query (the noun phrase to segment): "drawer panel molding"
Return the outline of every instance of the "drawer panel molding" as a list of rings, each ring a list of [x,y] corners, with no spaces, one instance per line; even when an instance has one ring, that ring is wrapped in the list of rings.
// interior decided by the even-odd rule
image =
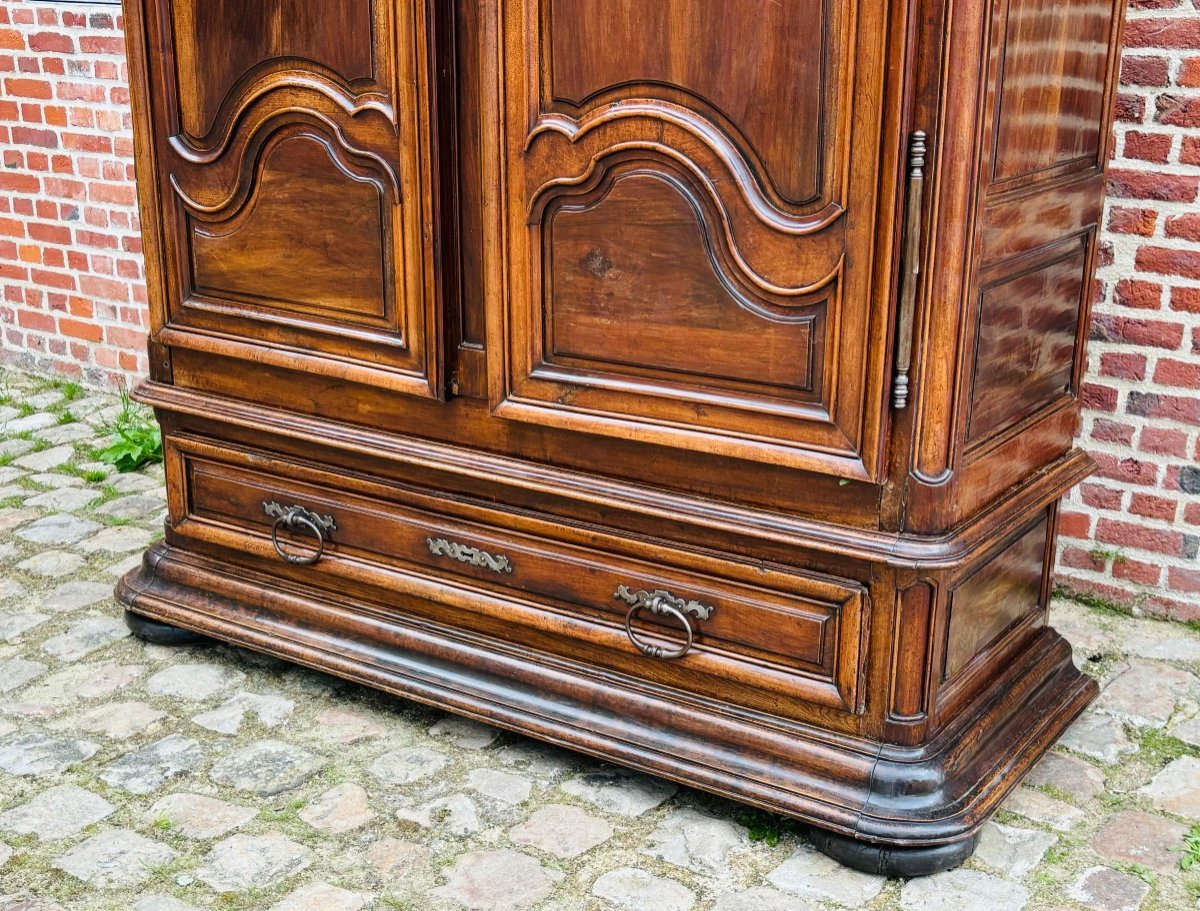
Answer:
[[[866,634],[867,598],[863,584],[850,580],[711,559],[708,573],[674,564],[678,544],[638,543],[636,558],[611,548],[615,537],[460,501],[443,493],[408,488],[357,475],[341,475],[267,453],[217,445],[197,438],[167,438],[168,469],[188,495],[171,520],[171,539],[222,553],[249,566],[267,565],[300,573],[304,583],[333,592],[355,585],[398,611],[438,613],[433,601],[458,601],[466,623],[526,642],[532,637],[563,653],[587,643],[597,661],[619,672],[637,673],[647,656],[661,660],[663,684],[695,691],[734,690],[741,701],[772,705],[801,717],[815,708],[857,715],[864,707],[860,671]]]

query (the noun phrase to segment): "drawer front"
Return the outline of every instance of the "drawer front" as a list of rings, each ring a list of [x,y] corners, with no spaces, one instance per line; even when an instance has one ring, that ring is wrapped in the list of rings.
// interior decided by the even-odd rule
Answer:
[[[861,704],[859,673],[865,592],[861,586],[844,580],[796,574],[699,556],[497,510],[486,505],[332,472],[259,453],[223,448],[188,437],[169,441],[169,470],[177,474],[187,501],[172,505],[173,534],[267,560],[290,578],[337,592],[361,583],[364,600],[573,656],[705,695],[744,690],[779,711],[781,698],[857,713]],[[396,601],[385,596],[394,591],[414,596]]]

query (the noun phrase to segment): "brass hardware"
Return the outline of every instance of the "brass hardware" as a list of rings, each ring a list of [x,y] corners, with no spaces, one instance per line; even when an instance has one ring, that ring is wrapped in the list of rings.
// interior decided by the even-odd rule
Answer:
[[[312,565],[318,562],[323,555],[327,541],[326,534],[337,529],[334,518],[330,516],[322,516],[298,505],[284,506],[274,501],[265,501],[261,504],[267,516],[274,518],[271,531],[271,539],[275,550],[280,558],[293,565]],[[280,528],[293,532],[307,532],[317,539],[317,548],[314,554],[296,554],[285,551],[278,538]]]
[[[663,590],[648,591],[644,590],[632,591],[625,585],[619,585],[613,597],[630,605],[625,618],[626,633],[632,644],[648,657],[665,660],[675,660],[683,657],[691,650],[694,639],[693,628],[686,615],[694,614],[701,620],[708,620],[716,608],[694,600],[687,601]],[[682,626],[686,637],[686,644],[672,651],[643,641],[635,634],[632,624],[637,614],[644,609],[655,615],[672,617]]]
[[[499,573],[511,574],[515,569],[508,557],[503,555],[493,555],[477,548],[449,541],[443,538],[435,539],[427,537],[426,542],[431,553],[437,556],[447,556],[455,560],[490,570]]]
[[[923,228],[923,186],[927,147],[925,131],[916,131],[911,135],[909,153],[909,170],[906,203],[905,242],[902,283],[900,296],[895,375],[893,390],[893,404],[896,409],[906,409],[909,396],[909,373],[911,369],[916,300],[920,273],[920,251]]]

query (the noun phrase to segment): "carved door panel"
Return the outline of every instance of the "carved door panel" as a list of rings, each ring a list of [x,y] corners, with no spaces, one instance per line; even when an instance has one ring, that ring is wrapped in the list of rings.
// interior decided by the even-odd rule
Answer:
[[[156,134],[166,260],[164,342],[306,369],[424,395],[440,395],[439,318],[434,285],[429,62],[431,26],[423,0],[167,0],[147,5],[144,24],[150,49],[148,73]]]
[[[504,417],[867,478],[875,477],[882,399],[884,308],[872,300],[885,281],[873,274],[884,253],[874,238],[881,174],[892,173],[894,149],[880,163],[886,14],[873,4],[811,0],[496,0],[502,25],[495,62],[501,154],[493,162],[507,191],[506,209],[497,219],[498,264],[489,345],[492,406]]]

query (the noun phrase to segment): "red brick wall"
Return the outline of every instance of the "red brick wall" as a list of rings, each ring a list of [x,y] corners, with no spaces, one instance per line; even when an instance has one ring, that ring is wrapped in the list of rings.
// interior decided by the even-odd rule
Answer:
[[[1149,612],[1191,619],[1200,618],[1200,388],[1200,10],[1189,0],[1133,0],[1129,11],[1102,262],[1097,279],[1084,417],[1079,442],[1099,462],[1099,473],[1073,493],[1064,508],[1058,577],[1066,587]]]
[[[0,360],[111,386],[145,370],[146,300],[134,187],[127,71],[118,5],[0,1],[0,224],[0,332]]]
[[[1111,194],[1104,238],[1105,257],[1099,274],[1081,443],[1100,463],[1100,474],[1071,495],[1063,514],[1060,578],[1066,586],[1146,611],[1200,619],[1200,241],[1200,11],[1191,0],[1134,0],[1130,13]],[[0,327],[3,331],[0,359],[112,385],[144,370],[145,301],[133,190],[129,116],[119,16],[115,7],[0,0],[0,146],[5,149],[0,174]]]

